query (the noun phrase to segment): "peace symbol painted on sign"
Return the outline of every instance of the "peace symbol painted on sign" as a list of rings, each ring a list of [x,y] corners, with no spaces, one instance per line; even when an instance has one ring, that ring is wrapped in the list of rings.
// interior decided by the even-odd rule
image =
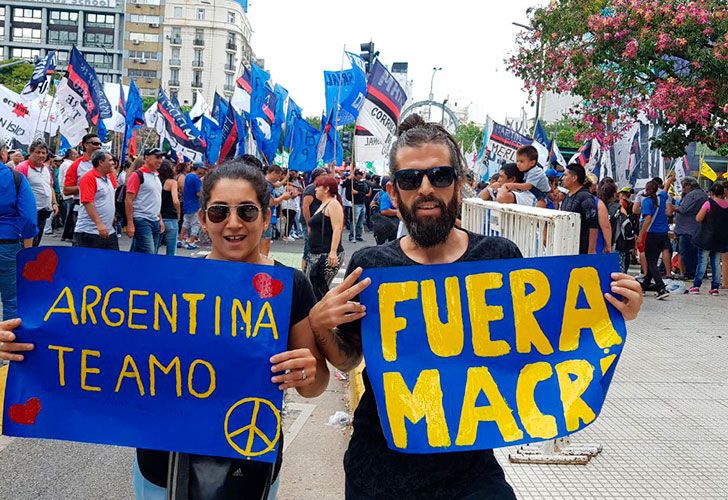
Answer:
[[[225,416],[224,427],[225,436],[230,446],[240,454],[246,457],[254,457],[263,455],[273,450],[280,437],[281,424],[279,411],[270,401],[260,398],[251,397],[238,401],[230,407]],[[267,435],[257,427],[258,418],[261,411],[272,413],[276,420],[276,427],[275,436],[271,437]],[[241,413],[245,413],[240,408],[244,406],[249,409],[248,405],[252,405],[250,422],[245,426],[230,430],[230,418],[237,410]],[[255,445],[262,441],[263,447]],[[240,447],[239,442],[245,445]]]

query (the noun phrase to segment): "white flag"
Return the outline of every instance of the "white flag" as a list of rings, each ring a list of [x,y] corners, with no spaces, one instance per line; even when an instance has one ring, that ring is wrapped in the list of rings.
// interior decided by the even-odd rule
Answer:
[[[150,128],[156,128],[157,121],[158,115],[157,102],[155,101],[147,110],[144,114],[145,122],[146,126]],[[161,132],[158,129],[157,132]]]
[[[678,194],[682,195],[682,183],[683,179],[687,176],[686,171],[685,165],[686,161],[685,156],[675,159],[675,163],[673,168],[675,173],[675,181],[673,185]]]
[[[198,90],[197,95],[194,106],[192,108],[189,113],[189,116],[192,122],[195,123],[206,113],[207,113],[210,107],[204,98],[202,92]]]
[[[36,108],[28,105],[24,102],[18,94],[0,84],[0,136],[8,139],[13,138],[24,145],[29,145],[34,138],[34,134],[39,116]]]
[[[566,167],[567,163],[557,144],[555,139],[553,139],[552,144],[552,161],[555,161],[559,166]]]
[[[74,145],[79,143],[90,127],[86,119],[86,113],[81,103],[83,98],[69,87],[65,77],[57,85],[55,98],[57,107],[58,123],[62,135],[65,136],[69,143]]]

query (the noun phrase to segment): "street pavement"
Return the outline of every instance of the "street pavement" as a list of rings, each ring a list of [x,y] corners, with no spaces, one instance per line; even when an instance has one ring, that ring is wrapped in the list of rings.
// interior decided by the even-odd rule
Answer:
[[[519,498],[528,499],[657,498],[728,499],[728,359],[728,291],[718,297],[685,295],[671,296],[663,302],[647,296],[641,316],[629,324],[626,345],[601,415],[590,427],[572,436],[572,443],[602,445],[603,451],[586,465],[536,465],[510,464],[507,457],[516,450],[506,447],[495,452]],[[0,438],[0,499],[124,499],[132,497],[131,472],[133,450],[125,448],[43,440]],[[287,500],[323,500],[343,498],[344,484],[342,461],[351,429],[328,425],[328,418],[337,411],[347,411],[347,382],[338,380],[333,369],[328,390],[318,398],[306,399],[287,394],[284,426],[286,449],[278,499]],[[272,256],[286,265],[300,265],[302,242],[273,242]],[[352,245],[345,240],[346,259],[358,248],[374,243],[367,233],[365,242]],[[178,252],[182,255],[200,256],[205,250]],[[46,238],[44,244],[62,244],[55,238]],[[341,282],[343,270],[334,282]]]

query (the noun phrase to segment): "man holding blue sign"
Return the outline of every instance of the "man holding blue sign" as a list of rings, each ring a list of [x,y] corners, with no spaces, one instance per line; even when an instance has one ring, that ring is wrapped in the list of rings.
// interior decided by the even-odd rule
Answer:
[[[522,254],[511,241],[468,233],[454,226],[460,204],[460,186],[465,163],[453,138],[439,125],[426,123],[414,114],[403,122],[389,156],[394,183],[389,189],[410,235],[385,245],[365,249],[353,254],[345,281],[312,309],[309,319],[321,351],[339,370],[350,371],[366,357],[365,390],[354,417],[354,432],[345,460],[347,499],[399,498],[515,498],[490,448],[518,442],[530,442],[572,432],[593,420],[591,403],[597,412],[607,387],[600,391],[600,380],[608,385],[625,338],[622,317],[633,320],[643,303],[638,283],[626,274],[610,274],[604,265],[574,269],[567,280],[562,269],[570,260],[549,266],[539,261],[518,260]],[[551,297],[565,297],[560,336],[553,333]],[[522,297],[506,305],[504,275],[510,279],[510,294]],[[583,329],[591,329],[595,341],[578,343]],[[598,284],[611,282],[611,293],[603,294]],[[594,374],[592,359],[596,357],[601,373]],[[435,264],[427,270],[418,266]]]

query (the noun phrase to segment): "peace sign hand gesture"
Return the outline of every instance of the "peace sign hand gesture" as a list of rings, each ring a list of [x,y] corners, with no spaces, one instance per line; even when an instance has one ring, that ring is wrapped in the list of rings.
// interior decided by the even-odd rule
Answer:
[[[358,267],[336,288],[329,291],[309,312],[309,322],[314,333],[332,329],[342,324],[352,322],[363,318],[366,313],[366,307],[352,300],[371,284],[371,279],[367,278],[357,283],[363,272],[362,268]]]
[[[270,367],[273,373],[282,373],[271,378],[272,383],[279,384],[279,390],[285,390],[291,388],[299,388],[308,386],[314,384],[316,379],[317,365],[317,360],[308,348],[299,349],[288,351],[275,355],[270,358],[270,362],[275,366]]]

